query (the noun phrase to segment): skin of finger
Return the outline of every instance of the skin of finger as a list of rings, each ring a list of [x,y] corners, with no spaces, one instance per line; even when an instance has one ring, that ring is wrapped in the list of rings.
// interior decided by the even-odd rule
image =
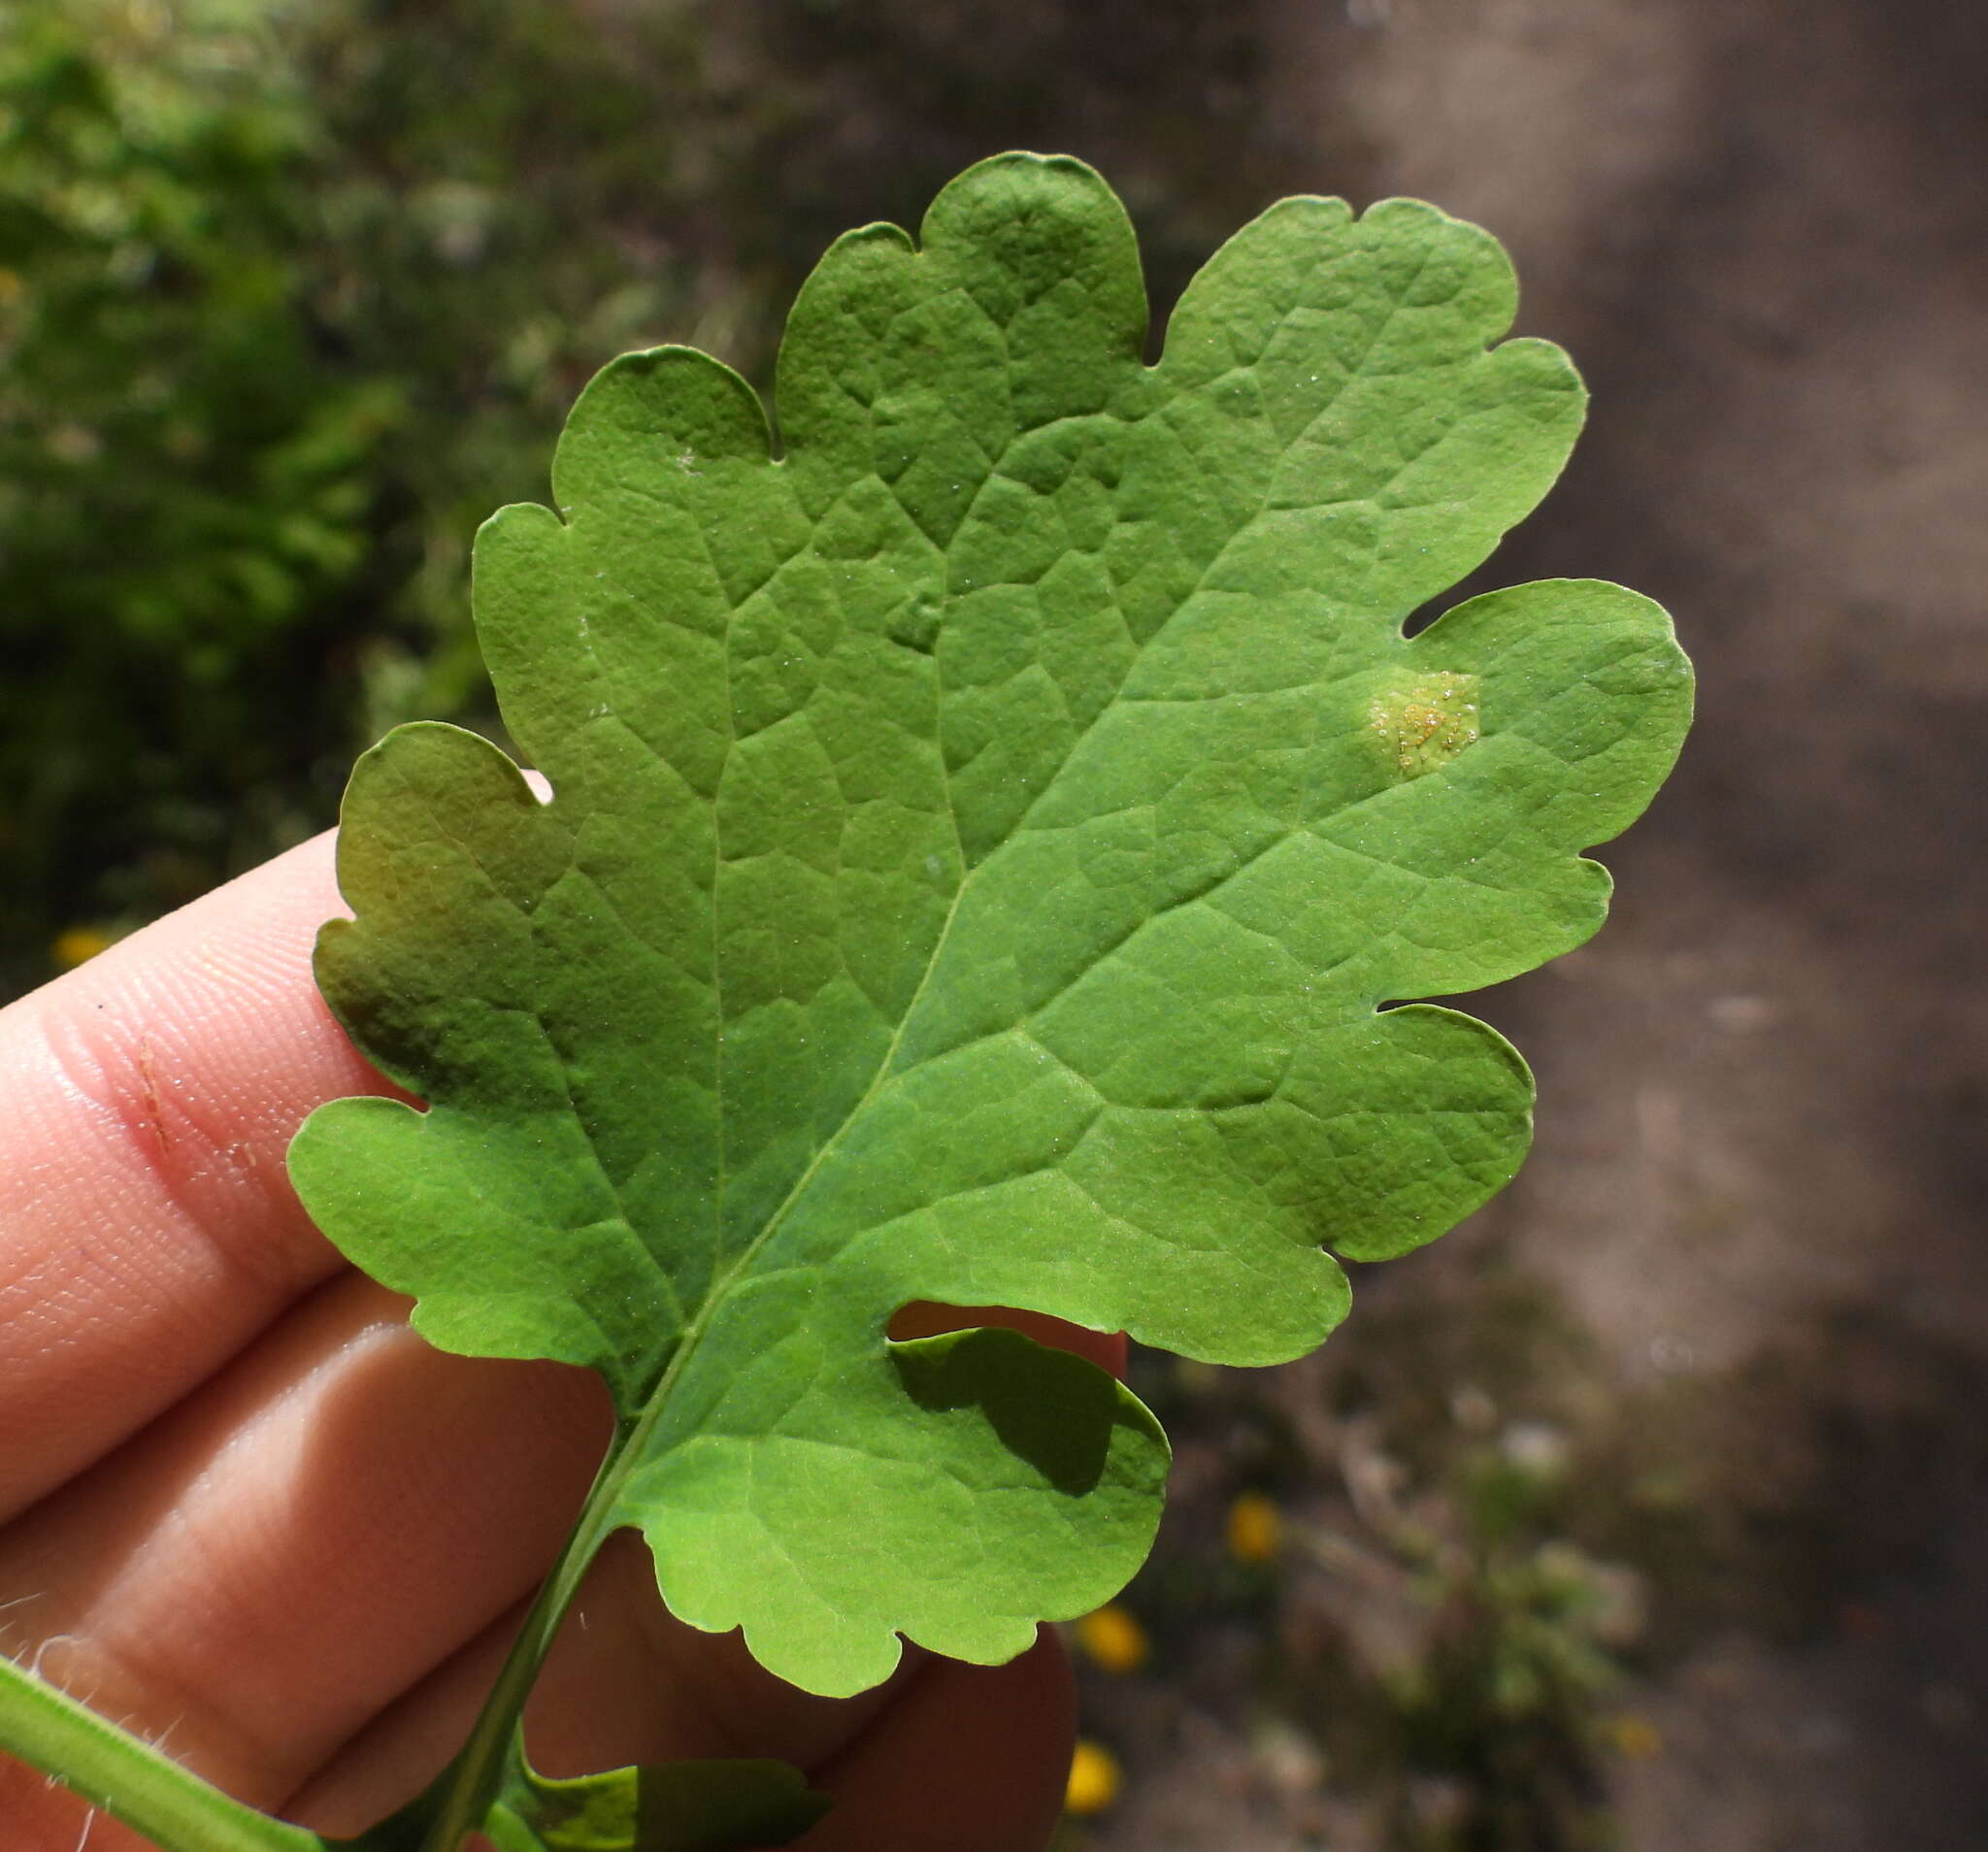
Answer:
[[[762,1670],[735,1634],[709,1635],[676,1620],[661,1603],[647,1547],[631,1532],[610,1538],[590,1571],[542,1673],[527,1713],[533,1755],[547,1773],[564,1774],[679,1757],[769,1756],[812,1769],[841,1754],[896,1696],[926,1656],[913,1647],[890,1684],[841,1702],[799,1692]],[[354,1833],[418,1791],[445,1765],[475,1720],[520,1616],[514,1613],[350,1741],[285,1805],[286,1815],[325,1832]],[[902,1340],[982,1323],[1007,1325],[1123,1374],[1124,1336],[1093,1332],[1040,1314],[988,1306],[962,1307],[923,1302],[905,1307],[890,1324],[891,1336]]]
[[[338,911],[323,838],[171,918],[6,1015],[0,1059],[43,1100],[0,1140],[0,1174],[35,1179],[30,1213],[0,1217],[0,1309],[33,1308],[34,1318],[0,1321],[16,1348],[0,1347],[0,1408],[28,1417],[16,1430],[49,1437],[42,1448],[9,1448],[16,1503],[113,1445],[337,1263],[302,1217],[281,1170],[281,1153],[294,1125],[321,1097],[388,1089],[350,1050],[308,981],[308,948],[318,921]],[[76,1358],[79,1331],[103,1347],[81,1377],[49,1369],[49,1358]],[[131,1241],[131,1227],[151,1225],[151,1242]]]
[[[830,1816],[797,1844],[805,1852],[1041,1852],[1058,1816],[1076,1736],[1075,1686],[1060,1638],[1048,1629],[1023,1657],[1003,1667],[972,1667],[912,1651],[889,1684],[848,1700],[815,1699],[774,1681],[746,1655],[735,1635],[698,1635],[664,1612],[640,1540],[624,1536],[606,1551],[546,1670],[527,1716],[534,1764],[554,1774],[696,1756],[773,1756],[802,1767],[835,1802]],[[371,1730],[284,1808],[285,1815],[326,1833],[354,1834],[422,1786],[447,1760],[491,1681],[518,1616],[514,1614]]]
[[[275,1806],[369,1720],[524,1597],[545,1573],[567,1534],[613,1424],[599,1379],[560,1366],[459,1358],[434,1350],[405,1326],[403,1302],[356,1274],[345,1274],[294,1310],[218,1375],[130,1444],[0,1532],[0,1599],[21,1596],[12,1646],[88,1703],[152,1737],[169,1732],[175,1755],[251,1805]]]
[[[534,1688],[525,1720],[533,1766],[553,1776],[683,1758],[768,1756],[809,1769],[838,1755],[892,1703],[925,1656],[913,1650],[891,1682],[847,1700],[822,1699],[775,1679],[749,1657],[736,1633],[712,1635],[686,1626],[663,1607],[646,1545],[632,1532],[609,1538],[589,1571]],[[326,1833],[354,1834],[422,1789],[454,1754],[482,1704],[523,1611],[515,1610],[361,1734],[283,1807],[286,1816]]]
[[[795,1844],[798,1852],[1043,1852],[1059,1819],[1076,1737],[1077,1710],[1074,1678],[1060,1638],[1045,1629],[1033,1649],[1005,1666],[986,1668],[930,1659],[903,1697],[835,1760],[812,1774],[835,1804],[821,1823]]]
[[[1121,1379],[1125,1372],[1128,1344],[1124,1334],[1094,1331],[1046,1314],[990,1306],[964,1306],[921,1300],[903,1306],[890,1320],[887,1336],[894,1340],[903,1341],[977,1326],[1002,1326],[1018,1331],[1044,1344],[1077,1354]]]
[[[342,1265],[299,1206],[283,1169],[288,1139],[313,1107],[340,1095],[392,1091],[353,1049],[315,990],[309,964],[316,926],[340,911],[329,837],[318,837],[149,927],[0,1013],[0,1074],[6,1076],[7,1112],[0,1119],[0,1520],[19,1510],[134,1434],[218,1368],[280,1311]]]
[[[682,1757],[771,1756],[809,1769],[822,1766],[847,1751],[905,1692],[928,1657],[913,1647],[891,1683],[849,1700],[832,1701],[800,1692],[763,1671],[735,1634],[708,1635],[676,1620],[661,1603],[647,1547],[631,1532],[609,1538],[586,1579],[535,1688],[527,1718],[532,1753],[543,1770],[558,1775]],[[444,1668],[343,1749],[283,1809],[287,1816],[325,1832],[355,1833],[416,1792],[445,1765],[475,1720],[520,1616],[514,1614]],[[907,1306],[891,1321],[891,1337],[905,1340],[971,1325],[1001,1324],[1080,1355],[1122,1376],[1126,1344],[1122,1335],[1088,1331],[1041,1314],[923,1303]],[[1012,1734],[1018,1766],[1005,1768],[998,1736],[985,1772],[997,1782],[1031,1777],[1035,1754],[1046,1753],[1050,1784],[1060,1795],[1075,1731],[1074,1720],[1065,1735],[1052,1734],[1046,1752],[1020,1726]],[[1040,1650],[1054,1659],[1062,1649],[1053,1641]],[[965,1669],[986,1676],[1003,1669]]]
[[[282,1164],[289,1139],[308,1112],[330,1097],[395,1092],[353,1049],[316,993],[309,964],[317,926],[346,911],[335,889],[332,837],[315,838],[136,935],[0,1014],[0,1075],[7,1075],[8,1112],[0,1122],[0,1522],[110,1450],[204,1378],[283,1307],[341,1265],[297,1203]]]
[[[0,1824],[4,1826],[6,1852],[157,1852],[153,1843],[111,1817],[96,1812],[77,1797],[50,1782],[41,1772],[0,1755]]]
[[[0,1535],[0,1587],[33,1589],[34,1629],[13,1642],[61,1680],[242,1798],[273,1807],[334,1743],[357,1729],[373,1749],[342,1782],[335,1770],[307,1789],[311,1825],[353,1832],[417,1789],[460,1740],[495,1670],[495,1660],[367,1731],[364,1721],[539,1576],[553,1554],[610,1422],[597,1384],[576,1372],[454,1358],[432,1350],[401,1325],[402,1303],[354,1275],[329,1286],[139,1442]],[[645,1546],[626,1534],[605,1550],[547,1668],[532,1715],[535,1747],[552,1773],[684,1755],[771,1754],[809,1768],[840,1754],[891,1703],[899,1684],[839,1703],[796,1691],[762,1671],[733,1637],[699,1634],[663,1611]],[[1051,1337],[1043,1320],[1003,1314]],[[408,1743],[427,1749],[411,1767]]]

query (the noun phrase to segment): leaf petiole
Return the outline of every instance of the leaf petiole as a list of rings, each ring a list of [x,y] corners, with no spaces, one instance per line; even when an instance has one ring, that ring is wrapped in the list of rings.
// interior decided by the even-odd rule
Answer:
[[[273,1818],[238,1802],[136,1736],[116,1727],[35,1674],[0,1655],[0,1749],[45,1771],[92,1804],[173,1852],[327,1852],[327,1841],[309,1830]]]
[[[507,1782],[519,1750],[521,1713],[560,1623],[600,1545],[618,1520],[612,1518],[615,1471],[628,1446],[630,1424],[624,1422],[603,1460],[569,1538],[542,1584],[514,1640],[478,1720],[443,1783],[438,1808],[422,1840],[423,1852],[453,1852],[469,1833],[480,1830]]]

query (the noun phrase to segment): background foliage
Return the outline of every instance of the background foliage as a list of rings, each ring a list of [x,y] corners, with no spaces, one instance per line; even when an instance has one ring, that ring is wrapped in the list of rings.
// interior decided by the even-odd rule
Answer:
[[[485,698],[463,610],[468,539],[491,507],[541,490],[550,439],[575,390],[604,358],[692,322],[693,270],[680,251],[623,221],[632,202],[666,216],[677,168],[653,106],[656,78],[687,54],[679,22],[666,15],[612,36],[575,30],[568,9],[538,0],[427,11],[358,0],[308,7],[258,0],[21,0],[0,35],[0,787],[6,791],[0,929],[13,977],[31,978],[56,929],[142,920],[328,820],[353,746],[404,713],[479,715]]]
[[[938,182],[994,146],[1056,136],[1095,87],[1075,52],[1110,38],[1105,17],[1077,26],[1062,7],[1004,9],[990,57],[981,8],[853,7],[821,0],[580,5],[571,0],[7,0],[0,25],[0,983],[10,990],[330,821],[351,754],[387,725],[414,714],[487,724],[488,696],[467,629],[467,546],[480,519],[502,502],[542,496],[551,442],[578,387],[614,352],[669,339],[703,345],[763,379],[782,305],[827,241],[852,219],[916,216]],[[1219,84],[1230,115],[1246,101],[1254,41],[1176,2],[1142,12],[1104,94],[1156,113],[1186,85]],[[1209,161],[1209,183],[1170,207],[1150,255],[1163,300],[1224,232],[1265,203],[1247,163]],[[1150,208],[1161,187],[1151,159],[1130,164],[1130,201]],[[1213,156],[1224,112],[1179,110]]]

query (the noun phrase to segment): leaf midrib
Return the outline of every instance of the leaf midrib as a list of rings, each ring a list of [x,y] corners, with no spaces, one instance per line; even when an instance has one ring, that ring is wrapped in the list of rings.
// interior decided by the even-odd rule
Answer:
[[[984,868],[997,859],[1000,850],[1026,831],[1038,808],[1057,789],[1063,773],[1100,724],[1115,710],[1145,652],[1164,638],[1237,544],[1270,510],[1277,470],[1266,471],[1263,491],[1253,512],[1236,524],[1156,629],[1136,645],[1110,696],[1077,732],[1057,770],[1031,798],[1011,826],[977,863],[968,864],[944,744],[944,681],[941,653],[933,650],[935,746],[962,876],[914,992],[902,1012],[870,1082],[752,1238],[721,1273],[716,1272],[697,1312],[687,1326],[663,1373],[634,1420],[621,1460],[603,1479],[607,1505],[612,1509],[628,1473],[646,1457],[646,1440],[662,1417],[672,1387],[691,1359],[734,1285],[771,1240],[878,1096],[901,1075],[894,1067],[907,1033],[940,966],[965,901]],[[1399,295],[1388,306],[1356,362],[1306,426],[1276,446],[1280,460],[1352,384],[1406,304]],[[967,513],[1001,474],[1001,462],[1022,442],[1043,427],[1032,425],[1011,434],[998,458],[993,458]],[[950,544],[939,552],[944,567],[941,612],[951,610],[953,562]],[[1118,419],[1132,426],[1159,413],[1165,402],[1149,402],[1135,419]],[[1164,353],[1157,364],[1133,363],[1149,380],[1157,379],[1164,367]],[[713,947],[716,947],[716,883],[712,888]],[[1425,270],[1431,252],[1425,249],[1410,283]],[[720,1061],[724,1025],[720,1011],[717,1038]],[[725,1182],[721,1166],[716,1193],[721,1204]],[[1011,398],[1013,370],[1011,356],[1007,375]],[[1289,321],[1290,308],[1280,309],[1279,323]],[[730,658],[726,653],[726,686],[730,688]],[[966,524],[965,514],[953,530],[954,539]],[[720,1098],[717,1110],[721,1128],[725,1109]],[[713,958],[713,992],[720,981]],[[722,1244],[722,1220],[714,1225]],[[713,838],[719,828],[714,806]],[[727,725],[733,725],[728,701]],[[769,459],[777,467],[786,459]]]

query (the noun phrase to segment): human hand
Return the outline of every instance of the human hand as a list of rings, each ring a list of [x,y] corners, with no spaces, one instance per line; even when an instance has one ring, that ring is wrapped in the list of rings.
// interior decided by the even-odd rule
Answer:
[[[407,1329],[405,1303],[349,1269],[311,1225],[286,1182],[283,1152],[299,1121],[326,1098],[392,1089],[351,1049],[309,976],[315,928],[340,908],[326,836],[293,850],[125,942],[0,1015],[0,1647],[247,1802],[327,1833],[353,1834],[418,1790],[460,1743],[529,1597],[562,1542],[613,1426],[605,1391],[586,1372],[442,1354]],[[845,1702],[806,1696],[758,1670],[734,1637],[698,1634],[666,1614],[642,1542],[624,1533],[604,1549],[547,1665],[526,1718],[535,1763],[555,1775],[685,1756],[768,1755],[796,1763],[836,1802],[806,1852],[1039,1852],[1056,1818],[1075,1732],[1069,1669],[1053,1637],[1004,1668],[973,1668],[911,1651],[890,1684]],[[8,1851],[140,1852],[144,1840],[0,1756],[0,1819]],[[1032,1333],[1116,1365],[1118,1340],[1015,1318]]]

